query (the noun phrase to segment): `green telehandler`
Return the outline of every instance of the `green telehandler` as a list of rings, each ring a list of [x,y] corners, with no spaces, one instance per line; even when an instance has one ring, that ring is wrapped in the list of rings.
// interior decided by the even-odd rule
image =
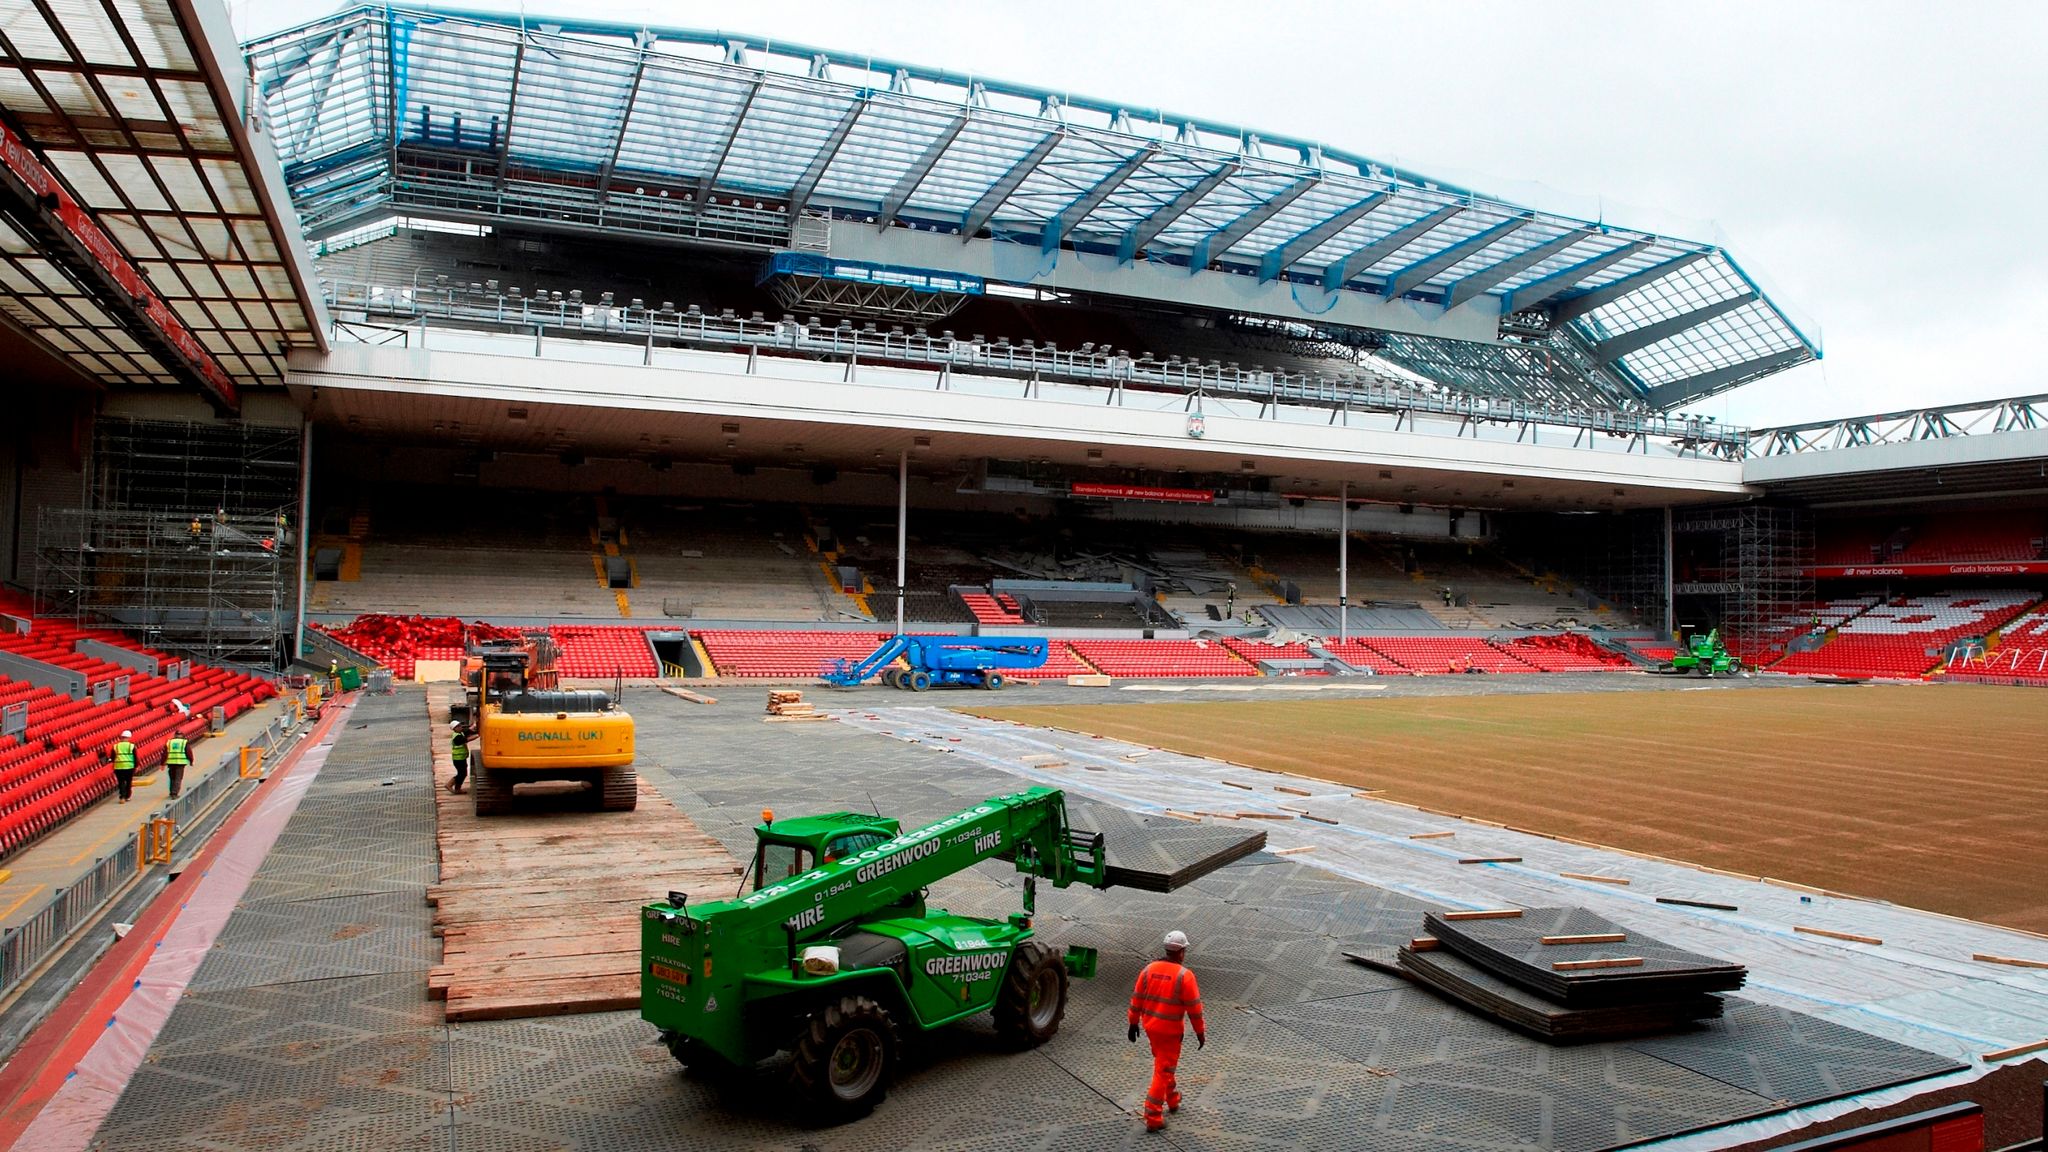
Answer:
[[[893,818],[847,812],[778,821],[767,811],[757,828],[752,890],[733,899],[689,905],[681,892],[642,909],[642,1014],[674,1056],[694,1073],[717,1078],[787,1050],[789,1085],[824,1123],[857,1118],[883,1100],[907,1036],[991,1010],[999,1033],[1019,1049],[1043,1043],[1056,1033],[1064,1016],[1069,978],[1094,975],[1095,950],[1072,945],[1062,954],[1033,938],[1036,884],[1111,886],[1102,834],[1070,830],[1062,791],[1035,787],[993,798],[907,834]],[[998,920],[955,915],[926,905],[926,887],[990,858],[1009,860],[1025,878],[1021,911]]]
[[[1717,628],[1704,635],[1694,632],[1674,654],[1667,670],[1670,674],[1683,675],[1694,672],[1704,676],[1726,675],[1740,670],[1739,664],[1720,639]]]

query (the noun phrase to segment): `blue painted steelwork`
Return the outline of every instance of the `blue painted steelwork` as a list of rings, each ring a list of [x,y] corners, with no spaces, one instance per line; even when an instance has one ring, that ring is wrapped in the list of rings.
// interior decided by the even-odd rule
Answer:
[[[759,282],[777,275],[799,275],[846,282],[886,285],[919,292],[970,295],[983,295],[987,288],[982,277],[943,271],[838,259],[812,252],[786,251],[773,254],[764,266]]]
[[[450,9],[363,5],[245,45],[253,85],[309,235],[327,236],[390,214],[552,227],[762,250],[788,247],[803,218],[960,235],[964,247],[979,232],[1035,245],[1043,269],[1068,250],[1300,284],[1298,319],[1314,321],[1337,291],[1409,298],[1418,307],[1546,311],[1536,331],[1523,322],[1498,337],[1552,348],[1551,362],[1572,366],[1556,385],[1592,403],[1642,404],[1724,388],[1821,353],[1720,247],[1539,211],[1319,143],[993,79],[720,32]],[[1753,303],[1714,313],[1607,362],[1586,354],[1591,348],[1680,314],[1754,293]],[[1470,353],[1446,385],[1511,391],[1484,354]],[[1386,357],[1413,370],[1458,355],[1435,348],[1402,360],[1423,336],[1410,334]],[[1530,226],[1546,241],[1513,235]]]

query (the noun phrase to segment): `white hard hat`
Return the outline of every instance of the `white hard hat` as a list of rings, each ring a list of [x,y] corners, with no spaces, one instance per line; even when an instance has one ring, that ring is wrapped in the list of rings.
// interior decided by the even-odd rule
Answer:
[[[462,721],[456,720],[451,722],[451,728],[459,731],[462,727]]]
[[[1186,951],[1189,943],[1188,938],[1182,931],[1174,930],[1167,933],[1164,939],[1164,944],[1167,949],[1175,951]]]

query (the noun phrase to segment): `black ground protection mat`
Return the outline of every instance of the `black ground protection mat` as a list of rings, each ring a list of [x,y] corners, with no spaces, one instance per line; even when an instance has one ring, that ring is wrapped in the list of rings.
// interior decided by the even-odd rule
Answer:
[[[1425,931],[1458,955],[1560,1005],[1581,1008],[1630,1004],[1739,989],[1746,978],[1745,967],[1666,944],[1585,910],[1574,908],[1530,908],[1513,918],[1447,921],[1433,913],[1425,916]],[[1559,971],[1554,965],[1560,962],[1597,961],[1618,958],[1641,959],[1636,966]],[[1626,936],[1620,943],[1544,944],[1545,938],[1615,934]]]
[[[1696,994],[1639,1004],[1566,1009],[1443,948],[1422,952],[1402,948],[1397,962],[1402,971],[1419,983],[1515,1029],[1553,1042],[1571,1043],[1668,1032],[1696,1020],[1721,1017],[1724,1005],[1718,995]]]
[[[1109,886],[1169,893],[1265,847],[1267,836],[1265,829],[1199,824],[1171,817],[1144,816],[1104,805],[1094,804],[1068,797],[1069,827],[1080,833],[1100,832],[1104,837]]]

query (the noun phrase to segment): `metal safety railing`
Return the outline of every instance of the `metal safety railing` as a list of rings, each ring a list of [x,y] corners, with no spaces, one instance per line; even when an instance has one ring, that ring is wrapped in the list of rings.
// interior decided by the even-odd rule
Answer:
[[[96,859],[92,867],[69,886],[55,890],[45,905],[19,926],[0,932],[0,1001],[5,999],[139,876],[151,868],[170,863],[178,840],[226,793],[262,775],[263,767],[292,737],[293,730],[309,716],[322,697],[317,684],[282,697],[286,706],[234,754],[237,759],[191,781],[181,794],[141,820],[132,846],[123,845]]]
[[[1165,359],[1086,343],[1077,349],[895,329],[752,316],[610,302],[543,292],[521,295],[495,290],[496,285],[380,284],[327,278],[320,290],[333,315],[335,339],[366,343],[423,341],[430,322],[477,329],[533,333],[536,356],[548,337],[644,342],[648,349],[679,346],[747,355],[751,365],[764,355],[839,362],[927,366],[945,372],[1098,385],[1112,390],[1109,402],[1119,402],[1123,389],[1186,394],[1193,412],[1203,396],[1258,402],[1264,412],[1283,404],[1350,412],[1442,416],[1472,423],[1542,426],[1574,432],[1580,441],[1597,434],[1637,441],[1670,441],[1682,450],[1739,459],[1748,434],[1745,429],[1700,418],[1631,411],[1552,409],[1509,398],[1435,390],[1361,368],[1356,376],[1318,376],[1173,357]],[[392,326],[365,331],[350,318]]]
[[[57,890],[46,905],[23,924],[0,935],[0,998],[9,994],[82,925],[91,921],[133,878],[137,870],[134,855],[125,846],[97,859],[93,867],[70,886]]]

